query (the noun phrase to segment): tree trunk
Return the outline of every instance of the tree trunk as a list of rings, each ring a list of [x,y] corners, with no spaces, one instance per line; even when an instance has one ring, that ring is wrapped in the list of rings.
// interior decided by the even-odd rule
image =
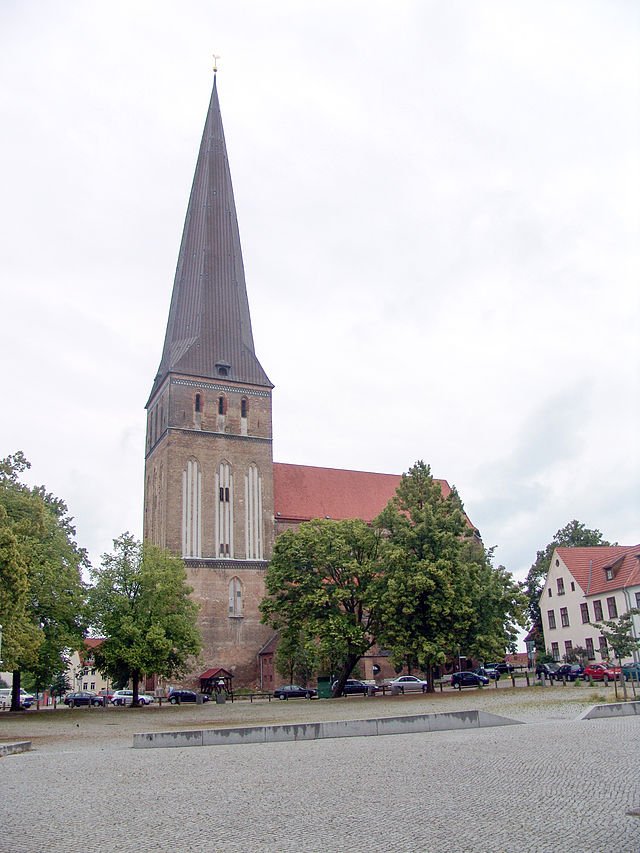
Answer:
[[[137,670],[132,670],[132,687],[133,693],[132,702],[132,706],[138,706],[139,698],[139,690],[140,672]]]
[[[332,692],[332,696],[333,698],[341,696],[346,682],[361,656],[355,654],[351,654],[346,657],[341,671],[336,682],[335,688]]]
[[[12,676],[12,685],[11,704],[10,711],[20,711],[22,708],[20,698],[21,675],[20,670],[13,670]]]

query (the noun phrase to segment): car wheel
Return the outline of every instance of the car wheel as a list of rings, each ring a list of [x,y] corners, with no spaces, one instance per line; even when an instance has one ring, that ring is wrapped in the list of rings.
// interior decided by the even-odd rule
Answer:
[[[307,692],[306,694],[306,698],[310,700],[311,698],[312,700],[312,694],[311,692]]]
[[[73,708],[75,705],[75,704],[74,700],[70,700],[68,704],[69,704],[69,708]]]
[[[177,698],[173,697],[171,697],[169,701],[171,702],[169,703],[173,705],[177,704]]]
[[[278,700],[286,700],[287,697],[283,694],[280,694],[278,698],[280,699]]]

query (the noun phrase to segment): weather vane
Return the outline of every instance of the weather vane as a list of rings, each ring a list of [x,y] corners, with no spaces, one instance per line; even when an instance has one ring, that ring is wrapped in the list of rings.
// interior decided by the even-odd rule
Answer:
[[[218,55],[213,54],[213,58],[214,62],[213,63],[213,69],[215,75],[217,72],[217,60],[221,57]]]

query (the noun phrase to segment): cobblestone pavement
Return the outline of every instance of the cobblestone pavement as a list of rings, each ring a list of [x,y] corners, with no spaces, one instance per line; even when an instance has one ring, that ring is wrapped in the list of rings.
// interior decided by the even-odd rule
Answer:
[[[0,758],[0,849],[3,853],[70,852],[91,850],[128,851],[345,851],[445,851],[449,853],[639,853],[640,819],[626,813],[640,807],[640,783],[637,758],[640,741],[640,717],[584,721],[578,718],[604,691],[568,688],[445,693],[440,697],[405,697],[242,704],[156,709],[68,709],[21,715],[0,715],[0,738],[33,739],[34,752]],[[524,726],[366,738],[198,748],[133,750],[132,732],[236,724],[353,718],[477,708],[529,722]]]

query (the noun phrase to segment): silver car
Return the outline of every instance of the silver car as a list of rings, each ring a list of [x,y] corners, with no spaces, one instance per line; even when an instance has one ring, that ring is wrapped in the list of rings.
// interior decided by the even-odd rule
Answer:
[[[414,692],[427,692],[428,688],[428,682],[413,675],[403,675],[387,683],[386,687],[391,689],[392,693],[396,691],[401,693]]]

